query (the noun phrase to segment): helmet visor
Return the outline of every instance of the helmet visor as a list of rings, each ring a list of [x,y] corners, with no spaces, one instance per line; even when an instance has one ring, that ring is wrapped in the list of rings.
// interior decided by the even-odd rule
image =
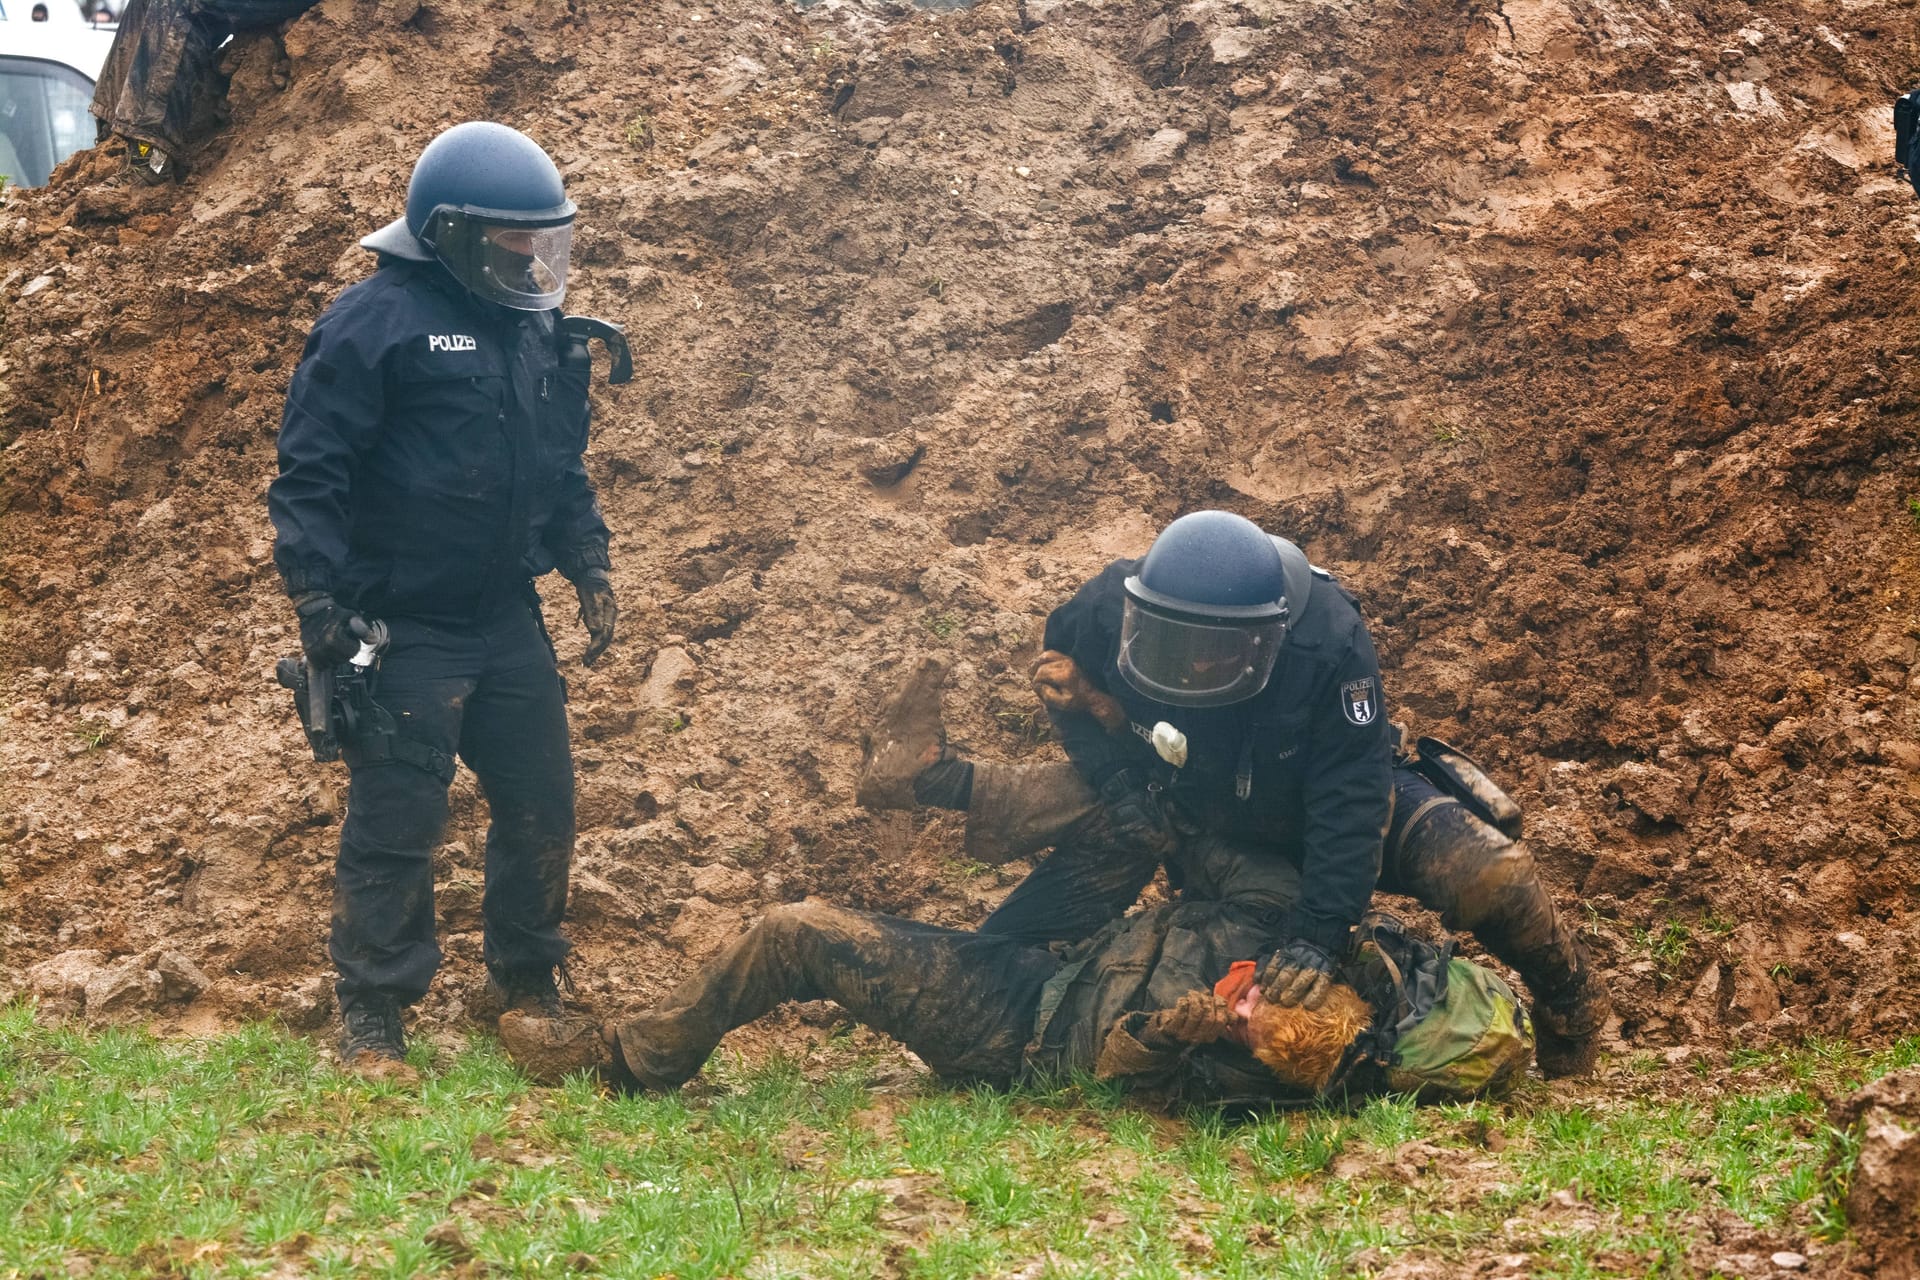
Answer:
[[[434,253],[460,283],[479,298],[514,310],[539,311],[557,308],[564,299],[572,235],[571,219],[541,226],[489,217],[444,207],[436,210],[430,225]]]
[[[475,290],[505,306],[525,310],[546,310],[558,306],[564,296],[572,233],[571,223],[556,226],[533,228],[508,224],[481,224],[482,251],[481,276],[485,288]]]
[[[1232,625],[1199,622],[1163,614],[1129,598],[1125,601],[1119,660],[1121,675],[1141,694],[1157,702],[1175,706],[1200,707],[1224,705],[1251,698],[1265,688],[1285,636],[1286,622],[1277,618]]]

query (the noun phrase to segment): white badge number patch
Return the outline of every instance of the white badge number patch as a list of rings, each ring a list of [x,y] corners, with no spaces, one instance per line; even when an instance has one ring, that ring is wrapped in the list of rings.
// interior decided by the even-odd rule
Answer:
[[[1344,683],[1341,687],[1342,709],[1349,722],[1357,726],[1365,726],[1373,722],[1377,715],[1377,681],[1372,677]]]

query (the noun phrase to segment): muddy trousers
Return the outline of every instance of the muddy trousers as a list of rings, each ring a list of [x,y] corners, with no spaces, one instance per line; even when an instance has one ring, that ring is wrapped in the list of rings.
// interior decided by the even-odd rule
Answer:
[[[1408,767],[1394,769],[1394,807],[1378,888],[1412,897],[1439,913],[1449,930],[1471,933],[1488,951],[1520,973],[1555,1032],[1578,1035],[1595,1029],[1606,1001],[1589,969],[1584,949],[1561,919],[1525,845],[1510,840]],[[1035,940],[1082,937],[1124,911],[1154,874],[1157,860],[1152,851],[1111,847],[1101,804],[1070,765],[1013,766],[975,762],[968,807],[967,849],[976,857],[997,861],[1054,848],[981,925],[981,932]],[[1235,869],[1220,870],[1225,848],[1238,860],[1285,859],[1285,852],[1206,835],[1188,838],[1166,859],[1170,875],[1192,899],[1235,896]]]
[[[575,830],[572,765],[561,679],[543,626],[530,606],[517,603],[488,621],[455,630],[406,619],[391,619],[392,642],[378,673],[374,699],[393,715],[399,735],[434,751],[442,770],[394,759],[369,764],[350,756],[351,784],[338,857],[330,946],[341,1002],[373,994],[407,1005],[424,995],[441,959],[435,928],[432,856],[446,825],[452,760],[456,756],[473,770],[489,805],[491,820],[485,844],[484,956],[494,976],[550,972],[570,950],[561,930]]]
[[[236,31],[276,25],[308,10],[317,0],[130,0],[123,9],[117,33],[97,83],[91,111],[105,130],[154,144],[177,158],[191,137],[213,124],[216,98],[223,85],[217,75],[218,49]]]
[[[648,1087],[672,1088],[695,1076],[728,1031],[764,1015],[786,1000],[832,999],[857,1020],[900,1041],[944,1078],[1006,1084],[1019,1073],[1044,986],[1062,962],[1045,947],[812,902],[775,907],[742,937],[684,982],[662,1003],[618,1025],[619,1050],[629,1069]]]

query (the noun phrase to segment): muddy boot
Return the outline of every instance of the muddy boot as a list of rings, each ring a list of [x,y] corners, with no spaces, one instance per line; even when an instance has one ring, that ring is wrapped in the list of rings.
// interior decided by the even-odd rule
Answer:
[[[128,169],[142,182],[148,185],[160,185],[181,180],[184,175],[184,167],[177,157],[171,155],[157,145],[139,139],[127,138],[125,155]]]
[[[561,1019],[564,1015],[561,986],[572,992],[572,982],[564,964],[558,967],[557,979],[555,969],[527,972],[489,973],[485,996],[485,1006],[503,1014],[513,1012],[533,1014],[546,1019]]]
[[[587,1070],[615,1087],[630,1088],[636,1083],[621,1061],[613,1039],[611,1026],[589,1016],[545,1017],[531,1010],[512,1010],[500,1017],[498,1028],[501,1044],[514,1064],[535,1080],[550,1084],[560,1083],[565,1077]]]
[[[1585,949],[1559,915],[1525,843],[1515,843],[1450,798],[1440,797],[1430,783],[1395,771],[1396,809],[1407,805],[1411,818],[1396,817],[1388,838],[1393,876],[1382,876],[1381,888],[1411,894],[1439,913],[1448,930],[1471,933],[1494,956],[1517,971],[1533,999],[1538,1064],[1548,1078],[1590,1074],[1597,1058],[1599,1037],[1610,1011],[1610,1001]]]
[[[409,1083],[418,1081],[418,1073],[404,1061],[405,1040],[398,1006],[391,1000],[375,996],[362,996],[342,1005],[343,1033],[337,1052],[343,1069],[367,1078]]]
[[[1592,1075],[1598,1058],[1600,1038],[1613,1009],[1604,983],[1595,972],[1585,946],[1576,940],[1571,943],[1576,959],[1571,977],[1561,990],[1537,995],[1532,1011],[1536,1037],[1536,1057],[1543,1075],[1549,1079]]]
[[[879,810],[903,810],[915,807],[914,780],[922,771],[941,762],[946,755],[946,741],[939,695],[948,669],[945,659],[929,656],[913,661],[905,678],[883,708],[873,731],[863,738],[863,765],[856,784],[856,800],[864,808]]]

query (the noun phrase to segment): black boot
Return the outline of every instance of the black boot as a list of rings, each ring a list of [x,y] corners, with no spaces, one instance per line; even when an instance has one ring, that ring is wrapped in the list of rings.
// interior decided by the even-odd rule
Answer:
[[[343,1033],[338,1048],[340,1061],[347,1069],[378,1075],[396,1074],[391,1068],[405,1068],[406,1045],[399,1007],[392,999],[376,995],[362,995],[342,1002]]]
[[[558,1019],[564,1016],[561,988],[572,991],[572,980],[564,964],[554,969],[506,972],[490,972],[487,985],[488,1002],[503,1014],[510,1012],[529,1014],[546,1019]]]
[[[1396,773],[1396,805],[1409,801],[1421,806],[1399,837],[1395,858],[1398,883],[1382,886],[1412,892],[1423,904],[1439,911],[1448,930],[1471,933],[1492,954],[1517,972],[1532,996],[1537,1061],[1548,1078],[1591,1074],[1597,1058],[1600,1037],[1612,1008],[1606,990],[1584,946],[1557,911],[1530,852],[1450,799],[1425,804],[1438,794],[1423,778],[1408,783],[1402,770]]]

